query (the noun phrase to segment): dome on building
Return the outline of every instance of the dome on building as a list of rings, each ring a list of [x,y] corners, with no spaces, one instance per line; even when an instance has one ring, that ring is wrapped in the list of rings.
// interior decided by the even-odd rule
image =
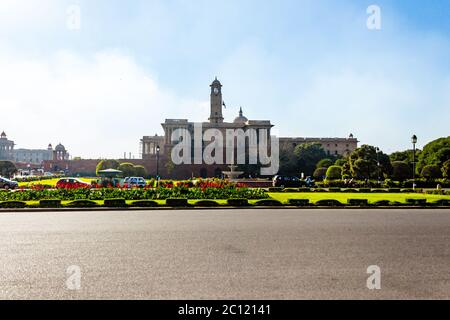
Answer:
[[[212,82],[211,86],[214,87],[222,86],[220,82],[217,78],[217,76],[213,82]]]
[[[64,146],[60,143],[55,147],[55,151],[64,151],[66,150]]]
[[[0,136],[2,138],[6,139],[6,137],[7,137],[5,132],[3,131]]]
[[[241,106],[239,113],[239,116],[234,119],[234,123],[237,124],[245,124],[248,120],[244,115],[243,117],[243,113],[242,108]]]

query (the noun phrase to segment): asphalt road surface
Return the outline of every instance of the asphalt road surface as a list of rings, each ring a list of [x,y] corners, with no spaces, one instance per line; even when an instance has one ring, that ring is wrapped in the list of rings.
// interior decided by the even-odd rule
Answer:
[[[450,298],[450,210],[309,210],[250,209],[246,210],[204,210],[31,213],[0,213],[0,298],[5,299],[321,299],[382,299],[403,299]],[[377,265],[381,271],[381,290],[367,289],[367,267]]]

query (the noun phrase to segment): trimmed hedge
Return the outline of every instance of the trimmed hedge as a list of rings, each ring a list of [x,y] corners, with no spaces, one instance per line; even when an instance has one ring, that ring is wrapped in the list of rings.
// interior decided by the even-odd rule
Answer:
[[[388,193],[388,190],[386,189],[374,188],[376,189],[371,189],[371,192],[374,193]]]
[[[300,187],[302,188],[298,188],[298,192],[312,192],[312,189],[307,187]]]
[[[439,206],[449,206],[450,204],[450,200],[445,199],[441,199],[439,200],[438,200],[432,203],[433,204]]]
[[[299,188],[287,188],[282,191],[284,192],[291,193],[295,193],[299,192]]]
[[[263,199],[265,200],[260,200],[255,203],[256,206],[283,206],[283,205],[280,201],[273,199]]]
[[[104,205],[105,207],[114,208],[119,207],[119,208],[123,207],[127,207],[126,200],[124,199],[119,198],[115,199],[105,199],[104,201]]]
[[[390,193],[400,193],[401,191],[401,189],[397,188],[389,188],[388,191]]]
[[[236,198],[232,199],[228,199],[227,201],[227,204],[234,207],[247,206],[249,206],[249,203],[247,199],[241,199]]]
[[[5,202],[0,202],[0,208],[11,208],[9,209],[23,208],[27,207],[27,204],[25,202],[19,201],[3,201]]]
[[[96,202],[89,200],[76,200],[71,202],[65,205],[68,207],[77,208],[87,208],[98,207],[98,205]]]
[[[388,200],[379,200],[373,203],[375,204],[373,205],[378,206],[388,206],[390,205],[390,201]]]
[[[348,199],[347,204],[353,206],[368,206],[368,199]]]
[[[219,206],[219,203],[213,200],[200,200],[195,203],[195,206],[200,207],[215,207]]]
[[[413,189],[401,189],[401,193],[415,193],[417,192]]]
[[[352,188],[348,189],[345,189],[341,192],[348,193],[355,193],[360,192],[356,189],[351,189]]]
[[[308,199],[288,199],[288,203],[291,205],[296,206],[309,206],[310,204],[310,200]]]
[[[406,199],[406,203],[412,205],[414,205],[423,206],[427,204],[427,200],[425,199]]]
[[[62,206],[61,201],[60,199],[44,199],[39,201],[39,207],[44,208],[59,208]]]
[[[343,206],[343,204],[337,200],[333,199],[322,199],[324,200],[320,200],[315,203],[316,206],[325,206],[334,207]]]
[[[170,198],[166,200],[166,205],[172,207],[188,207],[189,205],[188,203],[188,199],[184,198]]]
[[[151,207],[157,207],[158,205],[159,204],[155,201],[149,200],[139,200],[131,203],[131,206],[134,207],[146,208]]]
[[[328,192],[326,189],[322,188],[316,188],[312,191],[317,192]]]
[[[327,190],[329,190],[329,192],[341,192],[341,188],[335,187],[331,187]]]
[[[370,188],[359,188],[359,193],[370,193],[372,189]]]
[[[283,192],[284,190],[284,188],[280,187],[269,187],[268,190],[268,192],[275,193],[279,192]]]

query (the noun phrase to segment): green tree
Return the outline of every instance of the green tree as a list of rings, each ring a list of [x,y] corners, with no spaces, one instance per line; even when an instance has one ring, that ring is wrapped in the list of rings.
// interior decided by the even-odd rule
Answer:
[[[352,152],[349,158],[349,162],[350,172],[353,177],[359,179],[374,179],[378,177],[378,170],[380,174],[380,177],[386,176],[392,174],[392,167],[389,156],[385,154],[381,151],[377,151],[376,147],[368,145],[362,145],[361,147]],[[377,165],[379,160],[379,166]]]
[[[392,153],[389,157],[391,161],[391,162],[402,161],[408,164],[412,164],[413,160],[413,151],[412,149],[410,150],[400,151]],[[416,160],[416,162],[422,150],[416,149],[416,154],[415,152]]]
[[[428,165],[424,167],[423,168],[421,172],[422,177],[428,180],[432,180],[441,178],[442,177],[441,174],[442,173],[438,165]]]
[[[144,166],[140,165],[138,165],[134,166],[134,168],[135,176],[140,177],[147,177],[148,174],[146,168]]]
[[[311,175],[316,168],[316,164],[322,159],[326,158],[327,155],[322,146],[318,143],[308,143],[299,145],[295,148],[294,153],[297,159],[297,166],[298,172],[303,172],[307,175]]]
[[[325,179],[326,178],[327,168],[318,168],[314,171],[313,175],[314,179],[320,181]]]
[[[417,172],[422,172],[423,168],[428,165],[435,165],[441,167],[446,161],[450,159],[450,136],[448,137],[444,137],[433,141],[427,144],[423,149],[423,150],[418,157]]]
[[[292,151],[292,149],[284,148],[280,145],[279,155],[280,163],[279,174],[282,175],[299,175],[297,159],[296,155]]]
[[[396,161],[392,162],[392,164],[393,169],[392,176],[393,180],[398,181],[403,181],[411,177],[412,175],[412,169],[410,165],[407,162],[403,161]]]
[[[17,168],[13,162],[9,161],[0,161],[0,176],[7,177],[5,178],[10,178],[17,172]]]
[[[102,160],[97,164],[96,169],[96,173],[97,177],[99,175],[99,171],[109,169],[118,169],[120,165],[120,163],[116,160]]]
[[[447,179],[450,179],[450,159],[446,161],[443,165],[441,170],[442,172],[443,177]]]
[[[326,173],[326,176],[327,180],[337,180],[342,179],[342,168],[343,167],[334,165],[329,167]]]
[[[321,160],[317,163],[316,168],[328,168],[334,164],[334,161],[332,159],[326,158]]]
[[[121,163],[118,168],[118,170],[122,171],[122,175],[125,177],[129,177],[136,176],[136,172],[135,167],[132,163]]]
[[[344,165],[348,163],[348,159],[346,158],[340,158],[342,159],[337,159],[334,164],[335,165],[343,167]]]

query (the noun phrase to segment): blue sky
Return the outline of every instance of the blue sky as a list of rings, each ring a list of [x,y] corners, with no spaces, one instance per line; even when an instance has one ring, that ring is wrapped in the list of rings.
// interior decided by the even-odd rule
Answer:
[[[381,1],[286,0],[276,1],[130,0],[1,0],[0,12],[0,86],[1,127],[19,147],[40,148],[50,143],[64,143],[72,155],[87,157],[118,157],[129,151],[137,157],[139,138],[161,132],[160,124],[166,118],[186,118],[196,121],[206,120],[208,116],[209,85],[216,75],[223,83],[224,98],[228,107],[225,111],[226,119],[232,121],[241,105],[246,116],[252,119],[271,119],[279,136],[345,137],[352,132],[361,142],[379,146],[387,152],[409,148],[409,137],[414,133],[418,135],[420,144],[449,134],[450,108],[450,0],[416,1],[399,0]],[[369,30],[365,24],[369,16],[366,11],[371,4],[381,8],[381,30]],[[81,11],[80,29],[72,30],[67,27],[69,5],[77,5]]]

